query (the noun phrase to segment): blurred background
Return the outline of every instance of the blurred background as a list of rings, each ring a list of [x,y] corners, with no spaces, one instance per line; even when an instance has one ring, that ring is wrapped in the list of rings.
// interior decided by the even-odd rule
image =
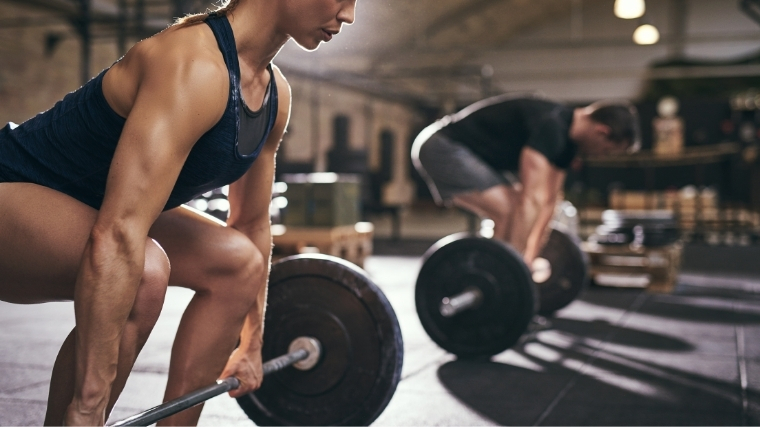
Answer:
[[[478,220],[460,212],[436,208],[427,189],[409,161],[410,144],[418,132],[432,121],[487,96],[505,93],[536,93],[577,107],[604,98],[630,98],[639,107],[643,140],[643,153],[623,158],[588,159],[575,165],[566,183],[565,198],[578,208],[580,238],[593,234],[603,209],[678,208],[686,242],[728,246],[754,246],[760,239],[760,165],[760,2],[749,0],[423,0],[358,1],[356,24],[345,28],[341,35],[315,52],[306,52],[290,41],[276,59],[293,88],[292,118],[278,156],[277,181],[286,181],[291,174],[331,172],[358,178],[357,219],[373,222],[378,251],[386,241],[411,243],[391,248],[418,252],[433,240],[458,230],[475,228]],[[209,2],[201,0],[0,0],[0,122],[21,122],[44,110],[118,59],[134,43],[167,27],[175,17],[207,10]],[[222,188],[193,205],[224,220],[228,208]],[[273,204],[274,221],[288,224],[288,197]],[[658,147],[657,121],[661,127]],[[675,126],[676,134],[664,135]]]

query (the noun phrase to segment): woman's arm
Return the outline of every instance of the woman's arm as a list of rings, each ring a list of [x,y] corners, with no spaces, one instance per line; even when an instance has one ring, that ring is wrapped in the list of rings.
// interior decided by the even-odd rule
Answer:
[[[104,413],[116,371],[120,338],[132,307],[143,269],[148,230],[163,209],[188,154],[195,142],[220,119],[225,107],[229,85],[226,69],[216,58],[200,55],[167,43],[145,43],[131,51],[129,70],[118,68],[114,71],[121,79],[104,81],[104,93],[119,92],[122,77],[129,77],[137,89],[109,171],[104,199],[84,252],[76,284],[75,296],[76,330],[76,377],[74,397],[65,420],[67,425],[104,425]]]
[[[279,106],[276,122],[259,156],[246,174],[230,186],[229,199],[231,207],[228,225],[245,234],[258,248],[269,266],[272,246],[271,227],[269,210],[274,176],[276,151],[283,136],[289,120],[291,100],[290,87],[276,66],[274,71],[279,95]],[[229,393],[233,397],[238,397],[258,388],[262,378],[261,367],[261,350],[263,335],[263,321],[266,302],[266,293],[269,268],[266,268],[266,275],[261,280],[256,301],[249,311],[242,329],[239,346],[220,377],[235,376],[241,381],[241,387]]]

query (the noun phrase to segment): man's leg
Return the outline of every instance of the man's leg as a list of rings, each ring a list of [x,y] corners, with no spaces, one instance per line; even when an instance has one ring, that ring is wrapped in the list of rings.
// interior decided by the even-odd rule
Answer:
[[[482,191],[472,192],[457,194],[452,197],[452,201],[455,205],[482,217],[490,219],[494,221],[494,237],[505,242],[509,242],[511,224],[513,213],[517,200],[517,192],[513,187],[503,184],[492,187]]]

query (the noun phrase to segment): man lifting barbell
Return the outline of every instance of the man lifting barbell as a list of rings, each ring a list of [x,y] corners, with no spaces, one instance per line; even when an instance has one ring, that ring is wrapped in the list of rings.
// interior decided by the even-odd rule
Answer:
[[[507,94],[477,102],[454,114],[446,116],[424,129],[415,140],[412,151],[412,162],[426,182],[437,203],[441,205],[454,205],[494,221],[494,237],[508,243],[519,252],[530,267],[540,250],[568,169],[578,153],[586,155],[600,155],[636,151],[639,147],[638,117],[634,107],[625,101],[601,101],[582,108],[573,108],[536,97],[517,97]],[[509,178],[516,175],[518,180]]]
[[[276,151],[287,124],[290,110],[290,89],[281,72],[270,63],[289,38],[311,51],[353,22],[356,0],[225,0],[214,14],[189,16],[155,36],[136,44],[121,60],[44,113],[18,126],[10,124],[0,131],[0,298],[17,304],[73,299],[77,325],[63,344],[53,370],[45,424],[102,425],[123,388],[133,364],[160,313],[167,284],[191,288],[196,292],[183,317],[174,343],[165,400],[173,399],[223,376],[236,376],[241,386],[230,393],[237,397],[258,388],[262,378],[261,354],[264,306],[271,245],[269,209]],[[181,205],[199,194],[230,183],[231,216],[226,226]],[[167,424],[196,425],[201,408],[196,407],[163,421]]]
[[[415,303],[420,320],[428,335],[444,349],[463,357],[497,354],[517,343],[537,314],[548,315],[570,303],[581,291],[586,280],[585,257],[572,237],[557,228],[547,232],[566,173],[577,154],[610,154],[636,150],[639,144],[637,116],[634,107],[626,102],[599,102],[583,108],[571,108],[539,98],[502,95],[476,103],[453,115],[444,117],[421,132],[412,148],[412,160],[439,204],[457,206],[494,221],[494,240],[462,233],[444,238],[428,250],[416,282]],[[507,179],[503,173],[517,172],[520,181]]]

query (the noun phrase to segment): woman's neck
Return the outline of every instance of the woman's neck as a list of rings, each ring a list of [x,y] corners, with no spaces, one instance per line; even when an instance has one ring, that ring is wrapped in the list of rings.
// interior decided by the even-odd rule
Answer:
[[[257,71],[263,71],[289,39],[289,35],[278,32],[277,19],[277,2],[269,0],[260,1],[256,0],[248,0],[240,3],[234,10],[230,11],[227,15],[235,37],[237,51],[241,62],[244,62],[249,67]]]

